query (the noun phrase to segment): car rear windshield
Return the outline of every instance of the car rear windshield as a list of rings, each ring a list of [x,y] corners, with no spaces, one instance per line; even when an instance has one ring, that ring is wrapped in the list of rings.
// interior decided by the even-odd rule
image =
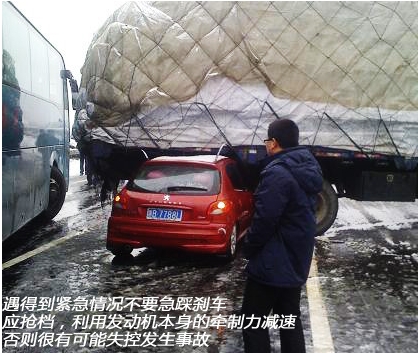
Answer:
[[[219,193],[220,187],[220,177],[217,169],[187,165],[166,165],[145,165],[139,170],[135,178],[128,183],[128,189],[142,192],[155,193],[185,194],[190,195],[214,195]]]

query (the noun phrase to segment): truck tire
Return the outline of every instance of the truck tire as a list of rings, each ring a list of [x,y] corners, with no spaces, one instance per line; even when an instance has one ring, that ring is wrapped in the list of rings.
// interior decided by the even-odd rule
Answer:
[[[41,217],[45,220],[50,220],[54,218],[58,214],[61,209],[65,199],[66,193],[66,182],[64,177],[60,170],[56,167],[52,166],[51,170],[50,181],[49,196],[49,200],[47,208],[42,212]]]
[[[327,231],[333,224],[338,212],[338,197],[335,191],[331,185],[328,181],[324,179],[323,184],[323,189],[318,195],[316,213],[317,224],[316,228],[316,232],[315,236],[321,235]]]

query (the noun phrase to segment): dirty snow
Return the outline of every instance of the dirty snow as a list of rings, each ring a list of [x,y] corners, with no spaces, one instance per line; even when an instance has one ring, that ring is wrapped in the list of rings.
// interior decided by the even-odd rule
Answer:
[[[391,230],[395,230],[407,228],[411,228],[413,224],[418,222],[418,202],[361,202],[345,198],[339,199],[339,209],[338,214],[333,226],[325,233],[325,236],[333,236],[340,231],[349,229],[360,230],[367,230],[379,227],[384,227]]]

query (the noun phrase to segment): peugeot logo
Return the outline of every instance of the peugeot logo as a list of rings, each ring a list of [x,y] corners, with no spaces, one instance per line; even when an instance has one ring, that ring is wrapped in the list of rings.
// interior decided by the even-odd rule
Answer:
[[[163,201],[169,201],[170,199],[170,195],[166,194],[163,196]]]

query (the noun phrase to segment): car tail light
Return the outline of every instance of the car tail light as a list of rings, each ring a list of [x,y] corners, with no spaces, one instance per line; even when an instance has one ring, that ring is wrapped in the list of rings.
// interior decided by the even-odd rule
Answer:
[[[230,201],[216,201],[210,205],[209,212],[210,215],[218,215],[227,213],[230,211],[231,207],[232,206]]]
[[[117,194],[114,199],[113,202],[113,207],[120,209],[127,209],[127,199],[124,195],[118,194]]]
[[[232,202],[227,200],[221,200],[213,203],[209,206],[208,213],[212,220],[223,221],[221,222],[227,221],[230,215],[232,208]]]
[[[118,216],[119,215],[136,215],[136,212],[129,209],[128,204],[128,198],[125,194],[125,193],[121,192],[114,197],[112,211],[112,215]]]

